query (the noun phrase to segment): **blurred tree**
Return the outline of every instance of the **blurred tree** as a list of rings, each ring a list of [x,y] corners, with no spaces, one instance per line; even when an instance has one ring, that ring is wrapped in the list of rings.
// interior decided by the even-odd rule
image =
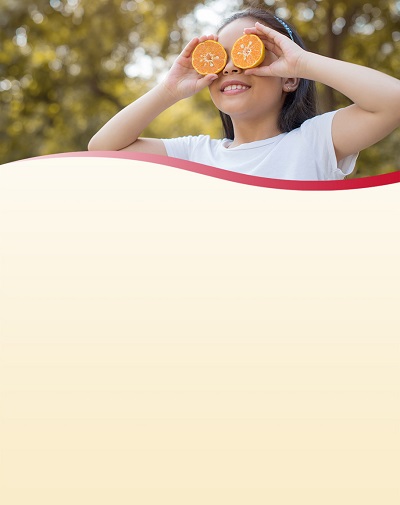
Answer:
[[[152,84],[153,69],[163,68],[165,56],[170,52],[178,53],[182,44],[178,20],[193,8],[197,0],[142,1],[137,0],[37,0],[27,5],[26,0],[0,0],[0,103],[2,112],[0,116],[0,163],[50,153],[86,150],[89,138],[115,113],[148,89]]]

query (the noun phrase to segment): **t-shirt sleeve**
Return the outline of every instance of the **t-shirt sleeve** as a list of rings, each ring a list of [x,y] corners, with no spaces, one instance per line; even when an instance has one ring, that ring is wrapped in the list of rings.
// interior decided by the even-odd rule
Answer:
[[[333,118],[337,111],[332,111],[314,117],[304,122],[300,127],[302,135],[308,146],[312,148],[315,158],[317,161],[320,172],[326,179],[341,179],[353,172],[357,158],[359,153],[355,153],[346,157],[337,163],[332,136],[332,124]]]
[[[185,137],[180,137],[168,139],[166,138],[161,139],[163,142],[168,156],[186,160],[190,160],[190,155],[192,148],[192,142],[193,136],[187,136]]]
[[[199,135],[197,136],[188,136],[169,139],[161,139],[163,142],[168,156],[209,165],[215,165],[215,152],[218,146],[221,141],[212,139],[207,135]]]
[[[196,161],[202,163],[207,163],[209,159],[209,155],[213,148],[215,141],[211,140],[210,136],[206,135],[199,135],[197,136],[187,136],[168,139],[161,139],[163,142],[168,156],[191,161]]]

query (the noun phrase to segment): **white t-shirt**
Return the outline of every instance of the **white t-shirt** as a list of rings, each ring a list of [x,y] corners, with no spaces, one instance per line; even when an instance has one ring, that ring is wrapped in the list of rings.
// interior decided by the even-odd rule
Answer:
[[[294,180],[340,180],[353,171],[358,153],[349,156],[337,163],[331,133],[332,120],[336,110],[308,119],[298,128],[288,133],[283,133],[271,138],[247,143],[231,148],[227,148],[232,141],[227,139],[216,140],[211,138],[207,135],[189,136],[163,140],[168,156],[196,162],[240,173],[270,178]]]

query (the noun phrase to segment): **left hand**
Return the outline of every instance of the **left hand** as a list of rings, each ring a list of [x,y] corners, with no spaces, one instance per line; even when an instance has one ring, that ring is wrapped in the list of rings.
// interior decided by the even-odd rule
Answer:
[[[286,77],[301,77],[300,70],[302,62],[307,52],[286,36],[256,21],[254,28],[247,28],[243,31],[247,34],[255,34],[264,42],[266,49],[275,55],[276,59],[268,65],[263,65],[244,71],[245,75],[269,76]]]

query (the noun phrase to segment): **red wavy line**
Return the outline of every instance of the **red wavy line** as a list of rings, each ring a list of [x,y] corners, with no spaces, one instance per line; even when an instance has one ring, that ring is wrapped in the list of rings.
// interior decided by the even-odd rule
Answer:
[[[314,191],[333,190],[343,190],[367,188],[392,184],[400,182],[400,171],[355,179],[328,181],[302,181],[267,178],[239,173],[198,163],[171,157],[161,155],[124,151],[83,151],[41,156],[29,159],[38,159],[72,157],[100,157],[125,159],[149,162],[173,167],[233,182],[255,186],[277,189]]]

